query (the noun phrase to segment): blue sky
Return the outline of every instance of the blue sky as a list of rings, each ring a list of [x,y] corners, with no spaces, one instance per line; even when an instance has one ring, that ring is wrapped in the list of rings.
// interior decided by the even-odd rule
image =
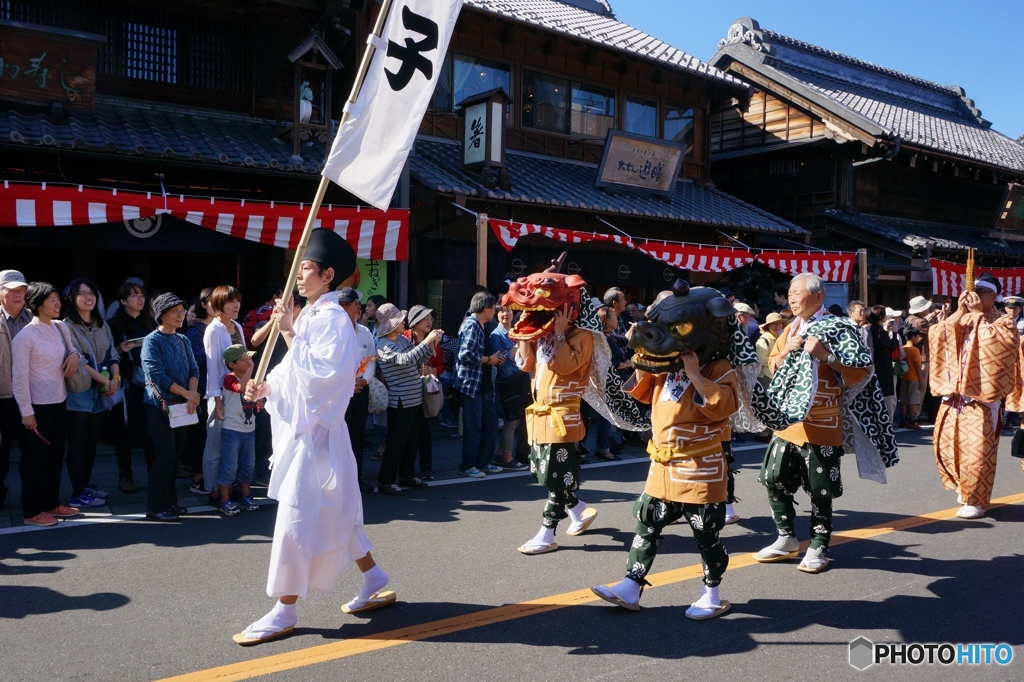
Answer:
[[[941,84],[962,86],[994,129],[1014,138],[1024,134],[1024,50],[1021,29],[1024,24],[1024,0],[887,0],[863,0],[845,3],[811,2],[803,0],[776,0],[772,2],[729,0],[609,0],[616,18],[707,62],[735,19],[749,15],[767,29]]]

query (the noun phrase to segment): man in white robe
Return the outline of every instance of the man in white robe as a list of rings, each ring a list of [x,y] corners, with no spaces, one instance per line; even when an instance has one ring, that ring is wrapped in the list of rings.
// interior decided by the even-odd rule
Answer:
[[[268,496],[279,501],[271,554],[267,593],[279,599],[271,611],[233,638],[239,645],[255,644],[290,635],[297,622],[295,605],[298,597],[306,597],[309,591],[331,592],[339,575],[354,562],[363,574],[363,585],[358,595],[341,608],[348,614],[365,611],[395,602],[395,592],[383,592],[389,578],[369,554],[372,547],[364,531],[357,469],[344,416],[354,390],[359,354],[352,325],[334,295],[325,295],[355,272],[355,256],[350,246],[332,231],[317,229],[313,233],[297,278],[298,291],[309,302],[292,324],[292,296],[284,296],[273,315],[290,350],[263,383],[250,382],[245,399],[266,398],[272,425],[274,451]]]

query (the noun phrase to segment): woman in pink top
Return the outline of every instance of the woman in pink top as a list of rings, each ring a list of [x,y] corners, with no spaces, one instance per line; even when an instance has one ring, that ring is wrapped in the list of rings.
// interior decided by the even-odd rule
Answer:
[[[65,443],[66,414],[64,378],[75,373],[80,357],[67,330],[58,322],[61,306],[59,293],[53,285],[45,282],[32,282],[25,293],[26,307],[35,317],[12,341],[13,392],[22,417],[23,430],[20,439],[21,457],[22,501],[24,520],[28,525],[49,526],[57,524],[59,519],[77,515],[80,509],[58,504]]]

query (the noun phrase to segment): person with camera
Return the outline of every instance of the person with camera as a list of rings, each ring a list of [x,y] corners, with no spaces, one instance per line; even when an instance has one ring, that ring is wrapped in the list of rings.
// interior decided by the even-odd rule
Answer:
[[[500,350],[487,355],[488,345],[485,327],[493,321],[495,315],[496,297],[487,291],[479,291],[472,297],[468,313],[459,329],[459,347],[456,363],[456,389],[460,395],[463,419],[463,436],[462,459],[458,470],[464,475],[473,478],[482,478],[489,474],[499,473],[504,469],[490,462],[496,446],[497,415],[493,385],[493,368],[501,365],[507,360],[507,354]]]

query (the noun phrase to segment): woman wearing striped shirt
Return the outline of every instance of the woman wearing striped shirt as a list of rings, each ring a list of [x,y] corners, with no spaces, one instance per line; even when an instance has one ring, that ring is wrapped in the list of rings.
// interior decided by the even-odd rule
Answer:
[[[405,491],[396,483],[396,476],[404,487],[424,488],[428,485],[415,476],[415,458],[421,421],[423,417],[422,408],[423,381],[418,367],[430,358],[443,335],[443,331],[439,329],[432,330],[418,346],[402,335],[406,313],[387,302],[376,310],[378,364],[388,389],[389,399],[386,444],[378,480],[380,492],[391,495],[406,495]]]

